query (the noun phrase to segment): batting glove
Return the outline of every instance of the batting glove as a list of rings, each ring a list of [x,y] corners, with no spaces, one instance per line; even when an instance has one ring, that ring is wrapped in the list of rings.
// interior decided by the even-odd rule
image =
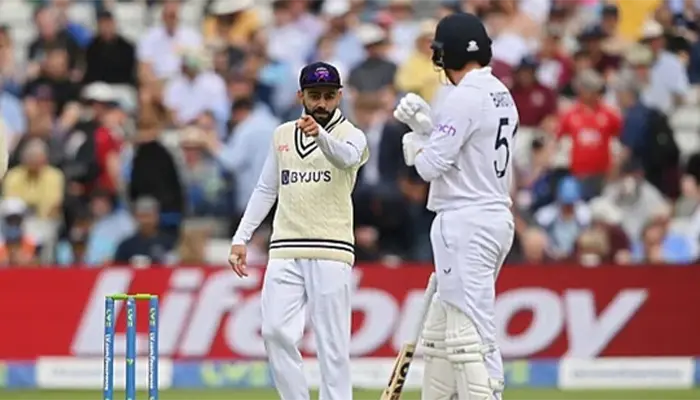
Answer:
[[[423,135],[420,135],[415,132],[409,132],[402,137],[403,152],[405,164],[408,166],[413,166],[415,163],[415,159],[417,155],[423,148],[427,140],[427,136]]]
[[[431,107],[426,101],[416,94],[409,93],[400,100],[394,112],[394,117],[398,120],[408,125],[411,130],[419,134],[428,135],[432,132],[433,126],[431,115]]]

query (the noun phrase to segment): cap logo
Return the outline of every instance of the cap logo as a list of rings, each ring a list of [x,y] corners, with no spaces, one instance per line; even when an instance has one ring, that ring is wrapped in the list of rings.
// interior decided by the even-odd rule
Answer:
[[[327,68],[323,67],[318,67],[314,72],[314,78],[318,81],[326,81],[330,79],[330,73]]]
[[[467,52],[475,52],[479,50],[479,46],[477,44],[474,40],[470,40],[467,47]]]

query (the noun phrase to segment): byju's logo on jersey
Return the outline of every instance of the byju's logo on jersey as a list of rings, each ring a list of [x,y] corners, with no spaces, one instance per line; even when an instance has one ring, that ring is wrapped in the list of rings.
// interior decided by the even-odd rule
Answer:
[[[312,183],[331,182],[331,170],[315,171],[299,171],[281,170],[281,184],[284,185],[300,183]]]

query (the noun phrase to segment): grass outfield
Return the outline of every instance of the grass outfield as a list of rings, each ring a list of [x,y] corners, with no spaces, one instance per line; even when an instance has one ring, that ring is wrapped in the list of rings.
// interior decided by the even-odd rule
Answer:
[[[602,390],[580,391],[563,391],[552,389],[537,390],[533,389],[512,389],[505,392],[504,400],[696,400],[700,399],[700,389],[686,390]],[[268,390],[199,390],[195,391],[181,390],[171,390],[160,392],[160,400],[274,400],[278,399],[275,392]],[[97,400],[101,398],[101,393],[93,391],[66,391],[54,390],[50,391],[20,390],[14,391],[0,390],[0,400]],[[358,390],[355,394],[354,400],[378,400],[380,391]],[[418,392],[407,392],[402,396],[402,400],[417,400],[421,397]],[[115,392],[114,400],[124,399],[124,392]],[[146,392],[138,394],[137,399],[147,399]]]

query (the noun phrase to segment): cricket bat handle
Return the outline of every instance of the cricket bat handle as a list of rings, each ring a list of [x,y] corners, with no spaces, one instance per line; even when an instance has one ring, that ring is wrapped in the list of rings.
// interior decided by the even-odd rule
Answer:
[[[425,290],[422,305],[421,303],[420,321],[419,325],[414,333],[414,346],[418,343],[423,326],[429,310],[432,299],[435,294],[437,290],[437,279],[435,273],[431,273]]]
[[[430,277],[425,291],[422,305],[420,322],[413,337],[413,341],[404,344],[401,349],[394,363],[388,386],[382,393],[380,400],[399,400],[402,392],[403,386],[407,378],[411,363],[413,359],[423,326],[434,295],[437,289],[437,282],[434,272]]]

